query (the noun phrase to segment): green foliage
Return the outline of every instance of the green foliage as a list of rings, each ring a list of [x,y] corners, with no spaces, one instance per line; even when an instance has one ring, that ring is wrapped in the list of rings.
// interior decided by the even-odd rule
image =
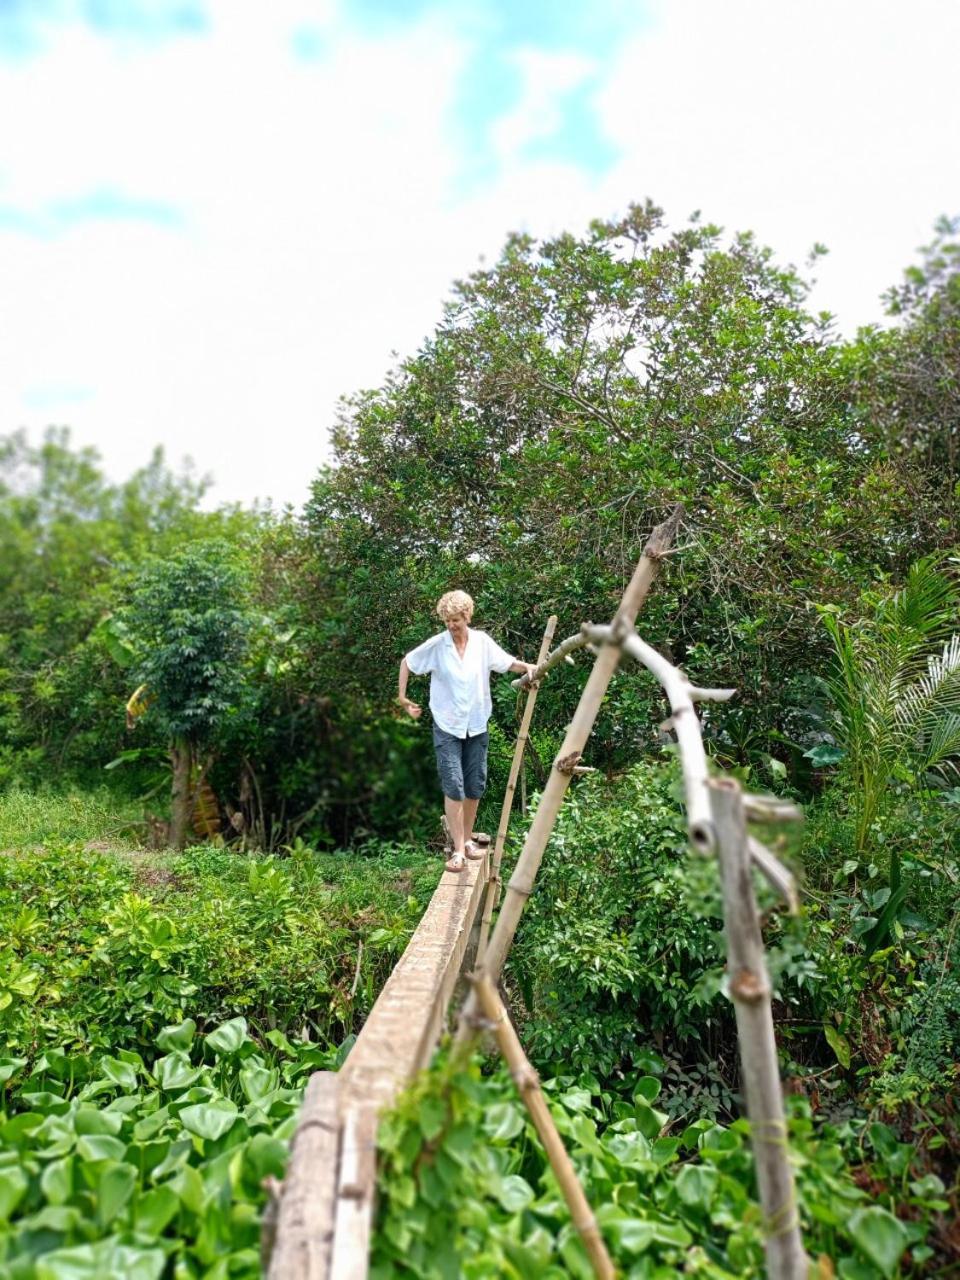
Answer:
[[[960,607],[960,588],[955,577],[944,572],[933,560],[923,560],[912,566],[901,590],[874,599],[871,614],[860,622],[845,623],[830,609],[822,614],[834,647],[834,667],[827,680],[836,712],[835,734],[856,811],[855,842],[857,851],[863,853],[892,783],[898,779],[915,788],[928,786],[931,775],[944,782],[957,775],[957,758],[960,753],[960,633],[954,632]]]
[[[181,856],[101,853],[69,845],[0,857],[0,950],[6,967],[0,993],[0,1031],[8,1051],[30,1056],[52,1043],[85,1052],[123,1047],[146,1053],[160,1027],[190,1013],[201,1024],[244,1014],[260,1035],[272,1029],[334,1043],[356,1030],[414,927],[436,877],[434,867],[412,848],[372,847],[366,856],[318,855],[302,846],[286,859],[243,856],[214,848],[189,850]]]
[[[377,1280],[407,1276],[436,1280],[458,1277],[580,1277],[587,1280],[592,1272],[535,1133],[504,1069],[482,1078],[475,1069],[455,1077],[441,1064],[419,1080],[381,1129],[380,1212],[371,1273]],[[726,1128],[704,1118],[668,1134],[667,1114],[657,1109],[660,1081],[650,1076],[634,1076],[613,1094],[588,1077],[560,1076],[543,1084],[551,1109],[617,1267],[630,1280],[664,1280],[680,1272],[716,1278],[763,1276],[762,1213],[755,1199],[747,1125],[741,1120]],[[856,1149],[853,1129],[813,1125],[807,1107],[795,1106],[789,1132],[798,1178],[798,1205],[807,1248],[814,1257],[825,1253],[848,1280],[879,1280],[896,1275],[908,1247],[918,1260],[932,1253],[924,1244],[936,1214],[947,1209],[941,1182],[914,1182],[909,1191],[910,1221],[896,1216],[885,1203],[887,1183],[909,1181],[913,1148],[896,1142],[883,1126],[873,1126],[873,1152],[855,1181],[846,1162]],[[881,1191],[877,1204],[857,1185],[862,1179]]]
[[[579,782],[562,810],[507,969],[528,1009],[523,1040],[538,1063],[566,1062],[604,1076],[647,1055],[652,1034],[660,1044],[666,1032],[677,1046],[729,1032],[729,1013],[718,995],[724,954],[716,883],[701,884],[700,868],[688,861],[684,820],[678,800],[678,774],[670,764],[637,764],[613,785],[595,776]]]
[[[0,1274],[15,1280],[70,1280],[74,1277],[259,1276],[258,1236],[265,1175],[281,1175],[305,1077],[313,1070],[335,1068],[407,940],[436,879],[436,864],[412,848],[373,843],[353,854],[316,854],[301,842],[280,857],[244,856],[210,845],[175,855],[100,852],[69,844],[31,850],[26,839],[0,859]],[[8,808],[25,807],[16,793],[3,799]],[[27,812],[43,813],[44,802],[36,799]]]
[[[237,713],[243,693],[243,667],[251,624],[245,597],[248,590],[236,550],[223,541],[190,545],[169,559],[149,565],[141,573],[124,618],[139,654],[135,667],[136,677],[147,686],[148,714],[158,720],[166,737],[203,747],[212,744],[226,717]]]
[[[320,1063],[332,1065],[332,1051],[298,1051],[280,1036],[281,1054],[265,1053],[249,1036],[244,1018],[236,1018],[199,1036],[192,1018],[162,1028],[148,1057],[126,1048],[103,1054],[78,1054],[52,1048],[31,1063],[11,1056],[0,1060],[5,1092],[0,1119],[0,1267],[11,1280],[70,1280],[83,1276],[158,1279],[162,1276],[259,1276],[258,1237],[265,1175],[281,1176],[306,1073]]]
[[[73,790],[61,793],[50,791],[38,792],[17,787],[0,792],[0,850],[25,849],[44,844],[64,845],[75,842],[122,843],[127,847],[138,842],[137,834],[141,825],[139,805],[103,787],[92,790]]]

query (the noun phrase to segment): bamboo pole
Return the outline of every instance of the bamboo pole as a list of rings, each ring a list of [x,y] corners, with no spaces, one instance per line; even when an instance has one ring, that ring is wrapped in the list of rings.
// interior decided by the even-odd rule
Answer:
[[[729,991],[735,1009],[744,1093],[764,1222],[767,1273],[771,1280],[806,1280],[810,1265],[801,1239],[792,1168],[790,1164],[771,1004],[771,989],[765,963],[763,943],[750,870],[751,865],[742,791],[734,778],[712,779],[709,788],[718,848],[723,897]]]
[[[498,903],[500,882],[499,875],[503,851],[518,778],[522,764],[535,704],[540,683],[534,683],[529,686],[530,690],[524,708],[501,811],[493,852],[480,927],[476,964],[482,963],[486,948],[492,915]],[[556,615],[551,615],[545,629],[537,661],[538,668],[548,652],[558,620]]]
[[[682,516],[682,507],[678,505],[669,517],[651,533],[612,623],[611,636],[615,642],[602,645],[542,794],[536,814],[527,834],[521,854],[506,891],[506,895],[484,957],[483,971],[494,980],[498,979],[515,934],[526,900],[530,896],[543,854],[565,794],[592,728],[607,688],[621,658],[620,639],[630,631],[659,569],[661,561],[670,549]],[[477,1007],[476,995],[472,991],[464,1003],[456,1038],[460,1053],[464,1052],[474,1033],[471,1026]]]
[[[481,974],[476,978],[474,986],[483,1015],[490,1022],[502,1055],[509,1067],[515,1083],[540,1137],[562,1193],[571,1213],[573,1223],[583,1242],[595,1275],[601,1280],[613,1280],[615,1272],[595,1218],[541,1090],[539,1076],[527,1059],[515,1030],[496,990],[487,977]]]

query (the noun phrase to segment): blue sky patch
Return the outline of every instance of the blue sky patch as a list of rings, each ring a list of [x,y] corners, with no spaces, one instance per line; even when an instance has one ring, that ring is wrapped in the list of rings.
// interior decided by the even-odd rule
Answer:
[[[169,38],[202,34],[209,28],[202,0],[0,0],[0,56],[15,59],[34,56],[43,52],[46,35],[58,25],[79,21],[104,36],[128,38],[151,42]]]
[[[576,55],[596,63],[598,74],[559,98],[560,122],[557,128],[525,149],[525,157],[571,163],[595,175],[603,172],[617,160],[617,150],[602,133],[593,105],[593,95],[604,71],[624,39],[644,29],[648,22],[643,5],[633,0],[595,0],[570,3],[542,0],[347,0],[345,14],[366,36],[385,35],[432,16],[458,30],[473,48],[462,77],[453,125],[464,154],[461,195],[481,186],[495,175],[498,162],[492,146],[492,127],[519,104],[525,82],[515,54],[524,51]]]
[[[161,201],[135,197],[110,189],[100,189],[79,196],[53,202],[43,208],[33,210],[10,204],[0,204],[0,229],[45,239],[61,235],[80,226],[96,222],[139,222],[171,230],[178,230],[185,223],[181,212],[174,206]]]

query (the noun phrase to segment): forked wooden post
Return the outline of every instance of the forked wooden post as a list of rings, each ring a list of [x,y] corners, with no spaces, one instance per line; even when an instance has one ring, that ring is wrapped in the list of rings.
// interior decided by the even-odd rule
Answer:
[[[533,884],[565,794],[593,726],[605,693],[621,659],[622,650],[619,641],[630,631],[664,558],[671,546],[682,516],[682,507],[678,505],[669,518],[651,533],[611,626],[614,642],[602,645],[557,757],[554,762],[536,814],[527,834],[519,860],[509,883],[504,901],[484,956],[482,969],[496,983],[511,945],[526,901],[533,889]],[[456,1039],[459,1054],[465,1053],[474,1033],[471,1025],[477,1010],[476,992],[471,992],[464,1004]]]
[[[475,964],[481,965],[486,950],[491,920],[499,898],[499,875],[503,851],[518,778],[522,764],[539,687],[538,683],[530,686],[522,717],[503,802],[492,857],[491,868],[485,896]],[[538,667],[542,664],[549,651],[558,620],[557,615],[551,615],[547,623],[537,660]]]
[[[726,938],[729,993],[735,1009],[744,1093],[764,1222],[767,1274],[770,1280],[806,1280],[810,1265],[801,1239],[792,1168],[790,1164],[771,1004],[771,991],[751,874],[751,860],[741,788],[733,778],[712,779],[709,786],[719,858]]]
[[[578,1231],[598,1280],[613,1280],[615,1272],[595,1218],[540,1088],[539,1076],[527,1059],[515,1030],[496,990],[487,977],[480,975],[474,981],[481,1010],[488,1021],[523,1101],[537,1130],[562,1193],[570,1210],[574,1227]]]

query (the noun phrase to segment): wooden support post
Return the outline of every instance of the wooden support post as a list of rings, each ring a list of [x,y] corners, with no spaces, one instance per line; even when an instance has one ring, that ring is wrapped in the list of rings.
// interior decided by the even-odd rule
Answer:
[[[334,1219],[339,1140],[339,1079],[335,1072],[317,1072],[310,1078],[295,1135],[277,1214],[275,1240],[267,1274],[269,1280],[328,1280]]]
[[[499,899],[499,876],[502,857],[518,777],[523,761],[539,685],[535,683],[529,690],[523,713],[505,793],[492,858],[491,869],[484,902],[476,960],[476,965],[482,963],[487,944],[491,919]],[[538,666],[543,662],[549,650],[558,620],[556,615],[551,615],[545,629],[537,661]]]
[[[377,1114],[374,1106],[358,1105],[347,1112],[343,1124],[340,1167],[337,1191],[335,1224],[329,1280],[367,1280],[376,1184],[376,1148]]]
[[[496,983],[512,943],[525,903],[532,890],[544,851],[572,776],[572,768],[580,759],[608,686],[620,661],[622,651],[619,643],[631,630],[639,610],[674,539],[682,514],[682,507],[677,506],[669,518],[651,533],[611,626],[612,642],[602,645],[540,800],[484,956],[483,969]],[[456,1038],[459,1054],[464,1052],[472,1037],[471,1023],[477,1008],[475,991],[471,993],[464,1005]]]
[[[490,1022],[500,1050],[510,1069],[518,1090],[535,1126],[572,1217],[573,1223],[582,1240],[595,1274],[601,1280],[613,1280],[615,1271],[590,1206],[543,1095],[538,1075],[527,1059],[515,1030],[496,990],[487,977],[480,975],[475,980],[475,989],[483,1015]]]
[[[790,1164],[771,1004],[771,992],[751,875],[751,864],[742,792],[735,779],[713,779],[709,786],[722,883],[729,991],[735,1009],[744,1094],[764,1220],[767,1273],[771,1280],[806,1280],[810,1266],[800,1233],[792,1168]]]

